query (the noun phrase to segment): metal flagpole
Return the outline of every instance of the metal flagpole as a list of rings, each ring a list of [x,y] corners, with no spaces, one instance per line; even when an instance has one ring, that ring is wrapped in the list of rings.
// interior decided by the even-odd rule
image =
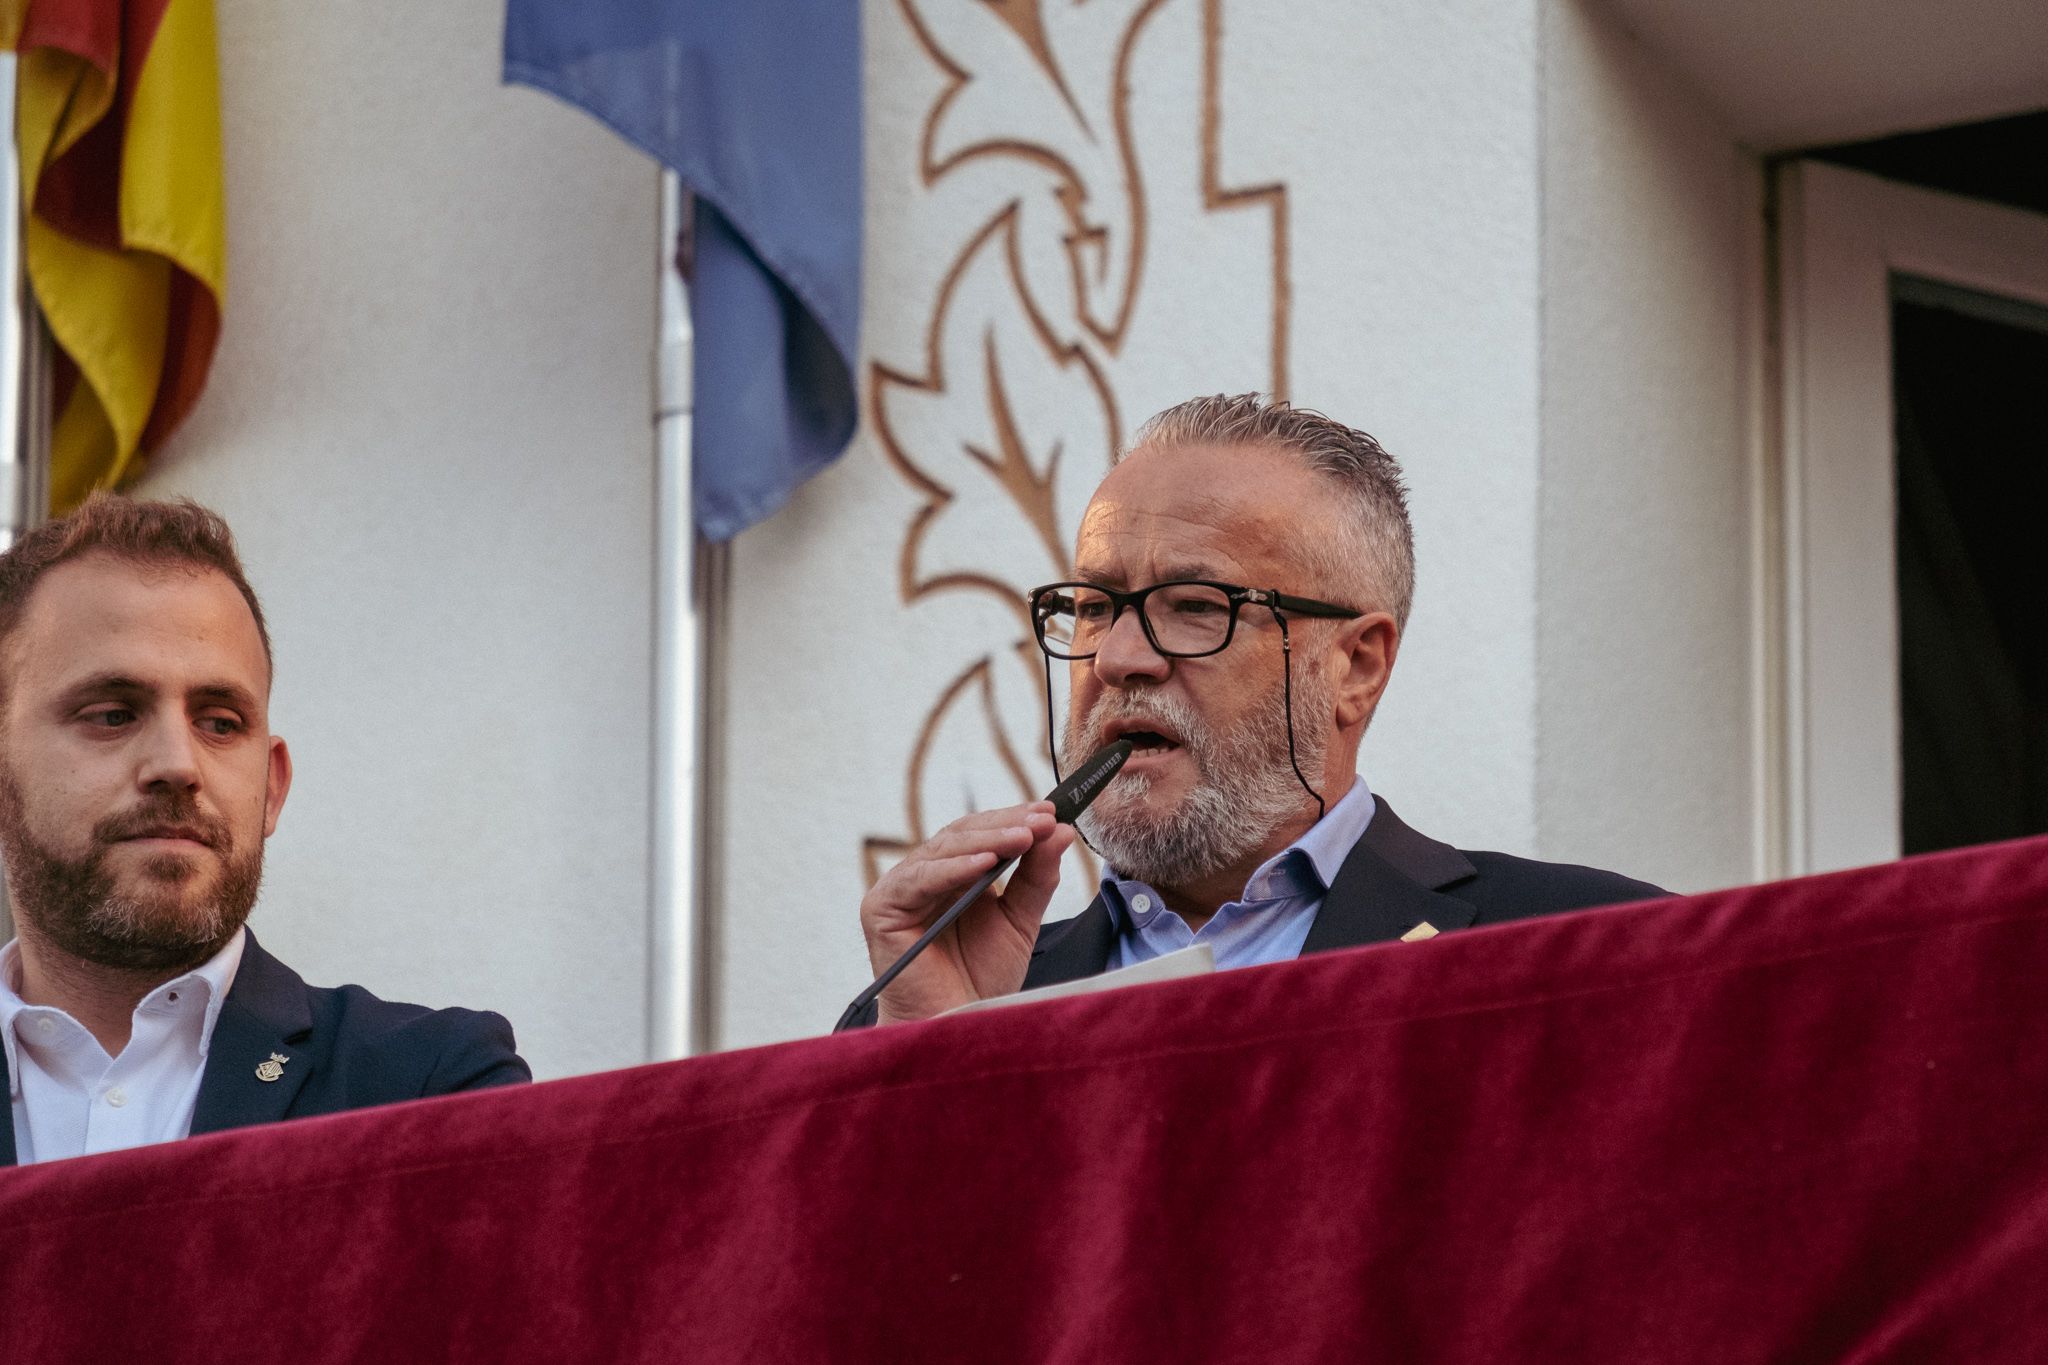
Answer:
[[[655,1061],[706,1052],[715,1045],[714,946],[717,828],[715,822],[719,696],[714,665],[725,583],[726,547],[704,544],[695,533],[692,500],[693,335],[678,257],[687,248],[688,202],[676,174],[663,172],[656,404],[653,775],[651,821],[648,1056]]]
[[[5,319],[0,321],[0,420],[6,434],[5,450],[0,453],[0,550],[47,516],[49,409],[47,344],[35,304],[26,284],[21,246],[20,166],[10,118],[0,188],[0,239],[4,239]],[[0,63],[0,98],[9,112],[15,108],[16,61],[10,53]]]
[[[47,516],[49,409],[49,373],[47,344],[32,296],[27,288],[21,249],[20,169],[12,118],[7,121],[6,149],[0,156],[0,267],[6,293],[0,316],[0,433],[0,550],[12,545],[20,534]],[[8,111],[15,109],[15,58],[8,53],[0,61],[0,99]],[[0,881],[0,942],[12,937],[13,927],[4,887]]]

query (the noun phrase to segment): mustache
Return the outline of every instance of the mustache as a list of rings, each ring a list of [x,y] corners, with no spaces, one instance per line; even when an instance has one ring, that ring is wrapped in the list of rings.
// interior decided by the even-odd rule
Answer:
[[[1081,721],[1078,732],[1086,740],[1080,757],[1100,746],[1106,726],[1118,721],[1128,721],[1168,730],[1199,760],[1208,753],[1212,732],[1205,719],[1191,703],[1177,696],[1110,688],[1099,696]]]
[[[222,852],[231,851],[232,835],[225,818],[202,811],[196,799],[187,794],[171,793],[147,798],[135,808],[103,819],[94,826],[93,837],[97,844],[108,845],[137,837],[164,826],[182,827],[194,833],[208,846]]]

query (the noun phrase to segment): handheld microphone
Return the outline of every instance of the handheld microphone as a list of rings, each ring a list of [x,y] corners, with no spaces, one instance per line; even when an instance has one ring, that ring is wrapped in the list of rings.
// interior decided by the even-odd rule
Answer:
[[[1118,739],[1098,750],[1053,789],[1045,799],[1054,803],[1056,822],[1071,825],[1108,784],[1135,750],[1129,739]],[[845,1030],[878,995],[1017,860],[1013,858],[1001,860],[973,883],[958,900],[927,928],[920,938],[851,1002],[833,1028],[833,1033]]]

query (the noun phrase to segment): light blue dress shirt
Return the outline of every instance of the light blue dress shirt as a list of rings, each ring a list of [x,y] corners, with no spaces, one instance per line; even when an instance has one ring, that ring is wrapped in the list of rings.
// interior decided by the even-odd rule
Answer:
[[[1198,943],[1210,943],[1218,970],[1291,960],[1298,956],[1335,875],[1371,822],[1377,805],[1362,775],[1305,835],[1254,871],[1240,900],[1227,903],[1195,933],[1149,884],[1123,878],[1106,865],[1100,891],[1117,929],[1116,967],[1139,964]]]

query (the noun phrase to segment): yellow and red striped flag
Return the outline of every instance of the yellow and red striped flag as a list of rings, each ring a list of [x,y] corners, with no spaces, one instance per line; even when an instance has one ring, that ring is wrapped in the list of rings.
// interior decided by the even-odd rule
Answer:
[[[16,129],[24,205],[22,247],[25,272],[60,353],[52,435],[51,503],[61,514],[93,489],[126,483],[190,411],[205,383],[219,331],[225,279],[225,239],[218,72],[213,0],[0,0],[0,37],[18,53]]]

